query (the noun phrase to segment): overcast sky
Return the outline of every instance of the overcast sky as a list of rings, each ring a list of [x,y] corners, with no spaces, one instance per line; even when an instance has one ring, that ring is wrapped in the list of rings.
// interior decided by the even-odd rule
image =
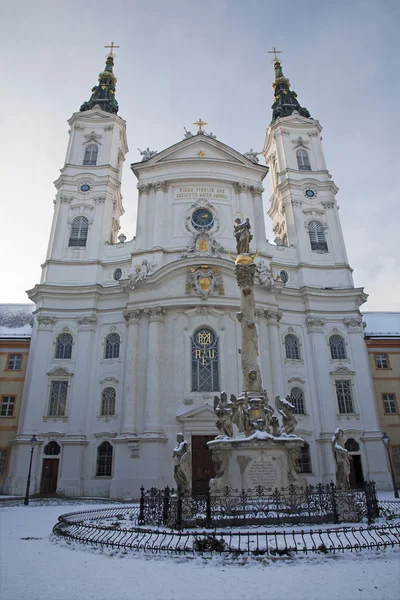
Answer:
[[[27,302],[26,291],[40,281],[40,266],[45,257],[52,218],[55,189],[53,184],[64,162],[68,139],[68,119],[90,95],[90,91],[104,65],[106,51],[103,46],[113,41],[120,46],[115,63],[119,115],[127,121],[129,151],[125,165],[122,188],[126,213],[121,220],[122,230],[130,239],[135,232],[137,198],[136,181],[128,165],[140,159],[137,147],[161,150],[183,138],[183,127],[194,130],[191,123],[201,116],[218,139],[241,152],[264,147],[265,130],[271,119],[273,69],[268,51],[274,46],[283,51],[283,69],[300,101],[323,126],[323,142],[328,168],[340,190],[337,196],[349,261],[354,270],[355,286],[363,286],[370,297],[361,310],[400,310],[400,287],[399,100],[399,46],[400,2],[396,0],[240,0],[106,0],[61,0],[13,1],[2,7],[0,31],[3,46],[0,101],[0,161],[2,188],[0,252],[1,268],[0,302]],[[270,191],[269,177],[265,180],[264,205],[268,211]],[[267,216],[267,238],[274,238]]]

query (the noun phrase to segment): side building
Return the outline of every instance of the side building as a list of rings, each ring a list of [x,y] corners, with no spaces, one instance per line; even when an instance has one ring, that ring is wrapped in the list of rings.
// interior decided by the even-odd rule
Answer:
[[[375,393],[375,397],[381,430],[389,436],[390,440],[389,447],[397,488],[400,489],[400,312],[364,312],[363,317],[366,325],[364,334],[368,353]]]
[[[22,398],[32,330],[32,313],[35,307],[33,304],[0,304],[0,433],[0,494],[3,493],[4,483],[7,476],[12,450],[12,443],[16,436]]]

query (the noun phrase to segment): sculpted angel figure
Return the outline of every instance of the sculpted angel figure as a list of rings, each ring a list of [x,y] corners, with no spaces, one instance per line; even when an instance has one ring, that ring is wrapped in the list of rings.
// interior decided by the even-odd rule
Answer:
[[[184,435],[181,433],[177,433],[177,445],[173,450],[173,458],[175,463],[174,468],[174,478],[178,487],[183,493],[187,493],[191,487],[191,455],[189,443],[184,439]]]
[[[250,427],[250,419],[247,407],[248,401],[247,394],[245,394],[245,399],[241,398],[237,399],[232,393],[231,397],[231,401],[233,404],[233,420],[234,424],[238,427],[240,433],[248,431]]]
[[[245,221],[241,221],[240,218],[236,218],[234,228],[234,236],[236,240],[237,255],[244,254],[248,254],[250,251],[250,241],[254,238],[250,232],[250,223],[248,217]]]
[[[336,475],[336,484],[339,486],[344,486],[348,485],[350,472],[350,460],[348,451],[344,448],[343,437],[343,433],[342,429],[338,428],[335,432],[332,438],[332,450],[334,457],[335,461]]]
[[[276,408],[278,412],[282,417],[282,426],[280,429],[280,433],[290,434],[294,431],[297,421],[294,416],[294,407],[290,401],[290,396],[288,396],[284,399],[281,400],[280,396],[276,396],[275,402]]]
[[[216,424],[217,427],[221,435],[232,437],[233,435],[232,412],[231,402],[228,403],[227,396],[226,392],[222,392],[220,398],[218,396],[214,396],[214,410],[218,418]]]

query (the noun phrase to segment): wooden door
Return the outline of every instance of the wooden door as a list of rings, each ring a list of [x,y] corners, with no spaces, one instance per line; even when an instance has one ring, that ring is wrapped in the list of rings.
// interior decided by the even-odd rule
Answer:
[[[193,493],[203,493],[207,491],[209,486],[209,480],[215,476],[215,467],[212,458],[212,453],[207,446],[207,442],[215,439],[215,436],[196,435],[198,436],[192,436],[192,485]]]
[[[364,480],[361,461],[361,456],[357,454],[352,454],[354,455],[350,455],[350,467],[349,484],[352,489],[361,488],[364,484]]]
[[[59,459],[43,459],[42,475],[41,479],[40,492],[42,494],[55,494],[57,487],[57,483],[59,463]]]

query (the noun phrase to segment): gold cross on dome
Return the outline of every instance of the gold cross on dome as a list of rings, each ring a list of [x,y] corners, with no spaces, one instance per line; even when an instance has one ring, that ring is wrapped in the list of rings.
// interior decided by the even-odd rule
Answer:
[[[202,121],[202,120],[200,117],[198,121],[193,123],[194,125],[198,126],[198,132],[196,133],[203,133],[203,127],[208,124],[207,123]]]
[[[279,60],[279,57],[278,59],[277,54],[282,53],[284,52],[282,51],[277,51],[275,47],[274,47],[272,51],[267,51],[267,53],[275,54],[274,55],[274,60]]]
[[[107,46],[104,46],[104,48],[110,48],[109,56],[113,56],[113,48],[120,48],[120,46],[118,46],[114,45],[114,43],[112,40],[111,45]]]

